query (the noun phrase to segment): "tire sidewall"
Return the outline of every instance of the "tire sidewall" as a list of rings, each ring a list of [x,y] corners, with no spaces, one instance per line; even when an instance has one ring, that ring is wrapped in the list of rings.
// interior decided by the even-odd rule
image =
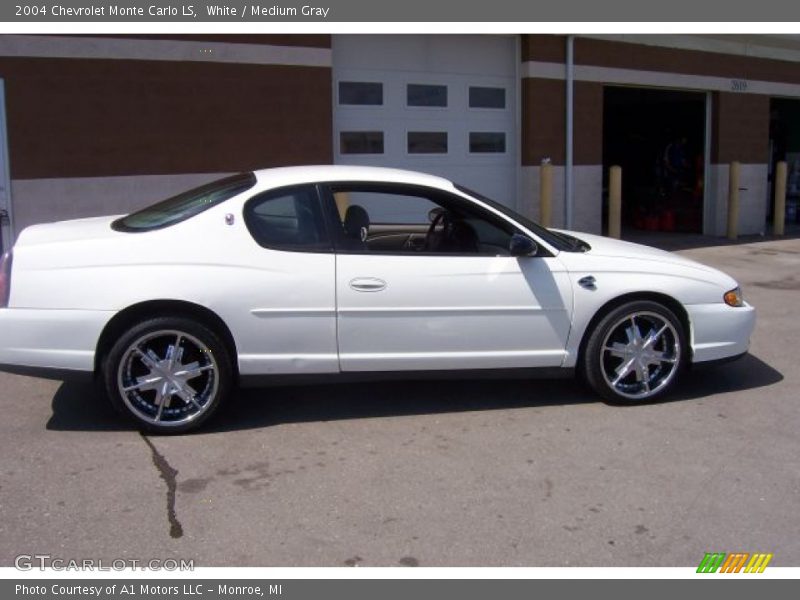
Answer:
[[[160,434],[183,433],[197,428],[214,415],[232,389],[233,373],[231,357],[225,344],[215,332],[203,324],[190,318],[175,316],[162,316],[141,321],[129,328],[113,345],[102,361],[102,373],[104,390],[113,407],[135,424],[139,429],[147,432]],[[129,408],[118,389],[117,376],[121,360],[132,343],[140,337],[161,330],[174,330],[184,332],[196,338],[204,344],[212,354],[217,365],[218,386],[215,396],[209,400],[209,406],[197,417],[181,425],[157,425],[143,420]]]

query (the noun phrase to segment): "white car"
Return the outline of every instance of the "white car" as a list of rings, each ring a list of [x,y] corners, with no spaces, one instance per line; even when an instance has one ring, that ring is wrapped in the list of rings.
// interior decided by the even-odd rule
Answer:
[[[80,376],[100,379],[111,402],[143,429],[173,433],[197,427],[214,413],[235,386],[315,376],[347,377],[487,374],[495,370],[522,373],[537,369],[579,373],[604,400],[623,403],[650,401],[668,392],[686,365],[734,358],[747,352],[756,311],[743,300],[737,282],[720,271],[667,252],[598,236],[545,229],[499,204],[444,179],[419,173],[366,167],[321,166],[270,169],[233,176],[184,193],[127,216],[91,218],[25,228],[0,269],[0,370],[60,378]]]

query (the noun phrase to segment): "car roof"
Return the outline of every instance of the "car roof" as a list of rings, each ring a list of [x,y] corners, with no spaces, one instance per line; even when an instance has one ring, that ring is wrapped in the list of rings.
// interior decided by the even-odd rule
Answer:
[[[444,178],[429,174],[406,170],[380,167],[364,166],[332,165],[311,165],[262,169],[254,171],[258,183],[268,187],[317,182],[355,181],[376,182],[393,182],[427,186],[448,190],[453,190],[453,183]]]

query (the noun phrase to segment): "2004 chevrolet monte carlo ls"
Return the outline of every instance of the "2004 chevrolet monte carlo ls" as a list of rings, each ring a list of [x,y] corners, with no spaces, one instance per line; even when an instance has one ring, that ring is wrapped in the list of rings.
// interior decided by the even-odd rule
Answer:
[[[56,378],[83,375],[98,380],[113,404],[143,429],[160,432],[182,432],[197,427],[212,415],[236,385],[284,381],[286,376],[384,376],[513,372],[544,368],[564,373],[577,372],[601,398],[618,403],[648,402],[666,393],[686,366],[744,355],[755,323],[755,310],[743,300],[737,282],[718,270],[660,250],[597,236],[545,229],[501,205],[445,179],[413,172],[365,167],[326,166],[278,168],[240,174],[199,187],[124,217],[103,217],[32,226],[22,232],[12,252],[3,257],[0,284],[0,369]]]

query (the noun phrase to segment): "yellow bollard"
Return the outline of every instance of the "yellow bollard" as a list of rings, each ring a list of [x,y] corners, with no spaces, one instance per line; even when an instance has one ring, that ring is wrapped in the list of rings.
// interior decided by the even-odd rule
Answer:
[[[730,240],[736,240],[738,236],[739,198],[740,163],[737,160],[730,164],[729,175],[729,193],[728,208],[727,231],[727,238]]]
[[[785,227],[785,213],[786,195],[787,173],[787,163],[784,161],[779,161],[776,166],[774,178],[774,202],[773,225],[773,232],[775,236],[780,236],[784,235]]]
[[[617,239],[621,238],[621,198],[622,168],[616,165],[609,168],[609,192],[608,215],[608,236]]]
[[[344,221],[345,216],[348,208],[350,204],[349,195],[347,192],[335,192],[334,195],[334,200],[337,207],[338,213],[341,220]]]
[[[549,227],[552,225],[552,203],[553,181],[553,167],[549,160],[542,161],[540,172],[540,210],[539,221],[542,226]]]

